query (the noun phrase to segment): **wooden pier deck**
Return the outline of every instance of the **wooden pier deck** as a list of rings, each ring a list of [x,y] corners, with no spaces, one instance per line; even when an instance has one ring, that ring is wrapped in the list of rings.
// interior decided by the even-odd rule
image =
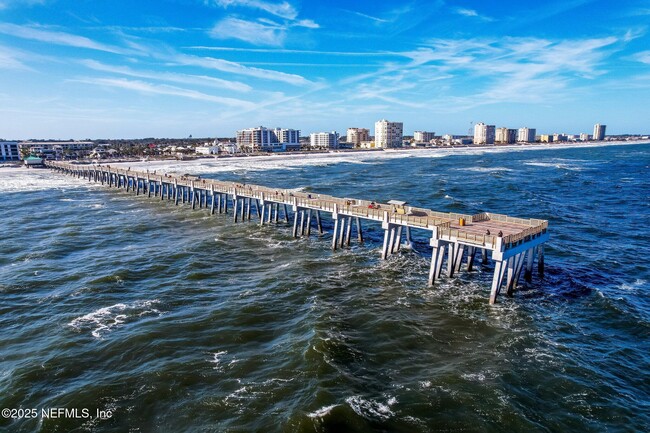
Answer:
[[[543,245],[548,239],[548,222],[544,220],[515,218],[500,214],[484,213],[473,215],[441,212],[410,206],[402,202],[380,203],[363,199],[343,198],[320,194],[300,192],[189,176],[114,168],[107,165],[88,165],[46,161],[46,166],[59,172],[140,194],[156,197],[201,208],[209,208],[211,213],[228,213],[228,207],[231,203],[234,221],[250,220],[253,208],[261,224],[278,223],[281,219],[288,224],[293,219],[293,237],[310,236],[312,228],[323,234],[322,213],[329,214],[334,223],[332,238],[332,250],[350,245],[353,226],[358,241],[363,243],[362,220],[379,222],[384,230],[384,239],[381,256],[383,260],[398,252],[404,239],[409,245],[412,241],[411,230],[424,230],[430,233],[432,256],[428,282],[431,286],[442,274],[443,261],[446,255],[447,275],[451,278],[466,262],[466,269],[471,271],[475,256],[480,249],[483,263],[488,263],[488,252],[495,264],[489,303],[495,303],[504,283],[508,294],[512,293],[525,266],[525,279],[530,281],[534,261],[537,255],[538,269],[542,274],[544,265]]]

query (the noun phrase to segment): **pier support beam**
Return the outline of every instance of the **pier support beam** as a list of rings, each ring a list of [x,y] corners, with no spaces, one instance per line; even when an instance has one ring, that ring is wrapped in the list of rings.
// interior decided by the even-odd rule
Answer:
[[[429,274],[428,285],[433,287],[435,280],[440,278],[442,271],[444,257],[446,248],[444,243],[439,241],[433,238],[431,242],[432,246],[432,254]]]
[[[468,272],[472,271],[475,255],[476,251],[476,247],[468,247],[467,250],[467,270]]]
[[[319,235],[323,235],[324,232],[323,231],[321,219],[320,211],[316,211],[316,216],[317,226],[319,231]]]
[[[494,305],[498,296],[500,292],[502,283],[506,270],[507,266],[505,265],[508,263],[501,260],[495,260],[495,268],[493,278],[489,303]]]
[[[364,242],[362,230],[361,222],[359,217],[356,217],[357,237],[360,244]]]
[[[526,266],[524,274],[524,278],[526,282],[531,282],[532,280],[532,274],[533,266],[535,255],[536,248],[532,248],[527,251]]]

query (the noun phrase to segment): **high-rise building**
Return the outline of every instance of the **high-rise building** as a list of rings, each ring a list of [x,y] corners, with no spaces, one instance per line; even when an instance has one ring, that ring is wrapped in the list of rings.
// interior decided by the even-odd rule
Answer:
[[[517,138],[517,142],[532,143],[534,143],[536,139],[536,129],[534,128],[522,127],[524,128],[519,128]]]
[[[271,129],[261,126],[237,131],[237,146],[244,151],[263,151],[278,150],[284,148],[300,148],[300,130],[284,129],[279,128]]]
[[[606,125],[596,124],[594,127],[593,140],[596,141],[600,141],[604,140],[605,136]]]
[[[7,161],[13,161],[20,160],[20,156],[19,147],[17,142],[10,142],[2,141],[0,144],[0,160]]]
[[[428,143],[432,140],[433,140],[435,136],[435,132],[415,131],[414,134],[414,141],[417,143]]]
[[[361,143],[369,141],[369,129],[365,128],[359,128],[353,127],[347,129],[347,135],[346,139],[347,143],[352,144],[356,147],[359,147]]]
[[[375,147],[385,148],[398,147],[402,145],[403,135],[403,122],[391,122],[383,119],[375,123]]]
[[[495,138],[495,143],[506,144],[510,144],[515,143],[517,136],[517,130],[513,129],[509,129],[504,127],[496,129]]]
[[[278,140],[281,145],[286,145],[287,148],[294,147],[300,147],[300,130],[288,129],[276,128],[274,131]]]
[[[338,143],[339,133],[333,131],[329,133],[328,132],[312,133],[310,135],[310,146],[313,148],[325,148],[334,149],[338,148]]]
[[[474,128],[474,144],[494,144],[495,140],[495,129],[496,129],[494,125],[487,125],[481,122],[476,124]]]

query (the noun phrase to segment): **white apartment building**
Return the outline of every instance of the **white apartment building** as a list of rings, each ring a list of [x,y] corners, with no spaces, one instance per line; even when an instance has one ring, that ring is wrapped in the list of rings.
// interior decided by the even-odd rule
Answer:
[[[605,137],[606,125],[596,124],[594,127],[593,140],[596,141],[600,141],[604,140]]]
[[[338,144],[339,134],[333,131],[328,133],[329,132],[311,133],[310,136],[310,147],[313,148],[330,149],[334,149],[338,148]]]
[[[261,126],[237,131],[236,142],[238,147],[244,151],[250,152],[257,151],[277,151],[289,148],[300,148],[300,130],[284,129],[279,128],[271,129]]]
[[[283,145],[288,149],[300,149],[300,130],[288,129],[276,128],[275,132],[278,142]]]
[[[509,129],[504,127],[496,129],[495,138],[495,143],[507,144],[511,144],[516,142],[517,134],[517,130],[513,129]]]
[[[360,146],[362,142],[370,141],[369,129],[365,128],[359,128],[353,127],[347,129],[347,134],[346,139],[347,143],[352,144],[356,147]]]
[[[19,150],[23,150],[27,153],[41,156],[46,159],[64,159],[64,157],[81,157],[90,154],[96,146],[94,142],[90,141],[65,141],[61,142],[39,141],[27,141],[19,143]]]
[[[524,128],[519,128],[517,138],[517,142],[532,143],[536,142],[535,141],[536,133],[536,129],[534,128],[522,127]]]
[[[474,144],[495,144],[495,129],[496,129],[494,125],[487,125],[481,122],[482,123],[477,123],[474,127]]]
[[[375,147],[383,148],[400,147],[402,146],[403,134],[403,122],[391,122],[383,119],[375,123]]]
[[[15,161],[20,160],[20,154],[18,144],[17,142],[10,142],[2,141],[0,144],[0,160],[5,161]]]
[[[583,141],[590,141],[591,137],[588,133],[581,133],[580,136],[580,140]]]
[[[414,141],[417,143],[428,143],[432,140],[433,140],[435,136],[435,132],[418,131],[414,131]]]

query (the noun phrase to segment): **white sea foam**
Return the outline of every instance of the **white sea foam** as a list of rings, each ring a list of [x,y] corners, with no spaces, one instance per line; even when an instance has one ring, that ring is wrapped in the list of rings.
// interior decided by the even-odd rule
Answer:
[[[84,184],[77,179],[52,172],[45,169],[29,169],[22,167],[16,168],[4,168],[0,169],[0,192],[20,192],[48,190],[54,188],[77,188],[83,185],[90,185],[87,181]]]
[[[461,171],[466,171],[483,173],[502,172],[508,172],[512,171],[512,169],[504,167],[470,167],[466,168],[458,168],[454,170]]]
[[[366,418],[378,418],[384,420],[386,420],[395,415],[390,406],[394,405],[398,400],[394,397],[389,398],[385,404],[372,400],[367,400],[359,396],[347,397],[345,401],[355,413]]]
[[[130,304],[119,303],[106,307],[101,308],[83,316],[74,319],[68,324],[77,331],[90,330],[92,335],[96,338],[100,338],[109,333],[115,328],[129,321],[133,321],[140,317],[154,315],[162,315],[161,311],[153,307],[159,302],[156,300],[148,300],[144,301],[137,301]]]
[[[643,279],[636,279],[634,282],[630,283],[623,283],[618,287],[622,290],[629,291],[633,291],[637,290],[647,284],[647,281]]]
[[[220,351],[213,354],[213,359],[208,361],[214,364],[214,365],[213,369],[218,371],[219,372],[223,372],[224,370],[222,362],[222,357],[228,353],[227,351]]]
[[[325,406],[316,410],[316,411],[306,414],[310,418],[321,418],[327,415],[331,412],[332,409],[339,406],[338,404],[334,404],[334,405]]]

